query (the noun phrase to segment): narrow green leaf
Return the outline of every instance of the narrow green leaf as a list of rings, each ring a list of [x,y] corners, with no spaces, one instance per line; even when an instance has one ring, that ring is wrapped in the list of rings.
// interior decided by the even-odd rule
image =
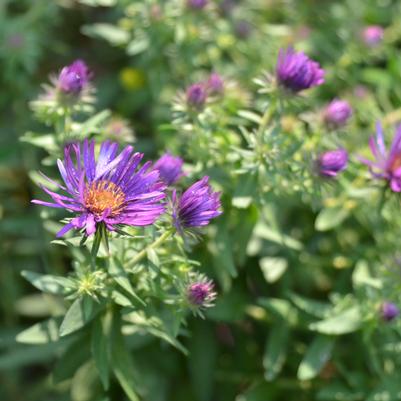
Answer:
[[[94,316],[99,308],[96,308],[92,299],[87,297],[83,297],[75,300],[68,310],[60,327],[60,337],[62,337],[72,333],[84,327]]]
[[[58,341],[59,337],[59,320],[55,319],[49,319],[49,320],[42,322],[36,324],[18,334],[16,338],[17,342],[28,344],[44,344]]]
[[[264,376],[267,381],[271,381],[275,379],[280,372],[284,364],[286,358],[288,338],[289,336],[289,329],[287,325],[282,321],[273,326],[271,330],[267,341],[263,358],[263,364],[265,371]]]
[[[258,178],[256,174],[251,174],[247,173],[249,174],[244,174],[240,176],[237,186],[233,195],[232,201],[232,205],[237,208],[243,209],[248,208],[255,198],[255,194],[258,188],[257,183]]]
[[[52,374],[52,378],[54,383],[59,383],[72,378],[80,367],[90,359],[90,353],[88,347],[88,335],[83,335],[68,346],[61,356],[58,359],[56,364],[53,369]]]
[[[349,215],[349,210],[345,209],[341,207],[334,207],[330,208],[325,208],[321,210],[316,219],[315,224],[315,229],[319,231],[327,231],[336,227],[344,221]]]
[[[334,335],[340,335],[350,333],[355,331],[359,329],[362,323],[362,319],[359,306],[354,306],[336,315],[320,321],[310,324],[309,329],[317,331],[323,334]]]
[[[130,356],[130,352],[126,345],[121,331],[122,327],[120,316],[115,315],[113,321],[113,335],[111,356],[112,360],[112,365],[114,374],[130,401],[139,401],[139,398],[136,392],[135,378],[136,374],[132,360]]]
[[[313,341],[309,347],[298,369],[297,375],[299,380],[309,380],[314,378],[318,375],[329,359],[334,345],[334,339],[331,337],[318,335]]]
[[[70,279],[59,276],[49,275],[45,275],[30,271],[22,271],[21,275],[35,287],[43,292],[49,293],[51,294],[62,295],[68,292],[72,288],[74,283]]]
[[[106,320],[107,315],[103,318],[105,319],[99,318],[93,322],[91,336],[91,350],[93,358],[103,386],[106,391],[109,387],[109,343],[108,334],[110,329],[107,327],[110,323]]]
[[[105,23],[94,23],[96,24],[86,25],[82,28],[82,32],[86,35],[92,37],[99,38],[103,39],[107,41],[111,44],[116,46],[124,44],[128,42],[130,36],[128,32],[114,25]]]
[[[299,241],[287,235],[277,231],[263,223],[259,223],[255,228],[255,235],[261,238],[278,244],[295,250],[303,250],[303,244]]]
[[[262,257],[259,262],[262,272],[265,278],[268,283],[272,283],[276,281],[283,275],[286,270],[288,266],[288,262],[285,258],[277,257]]]
[[[127,273],[124,268],[120,260],[113,256],[110,260],[109,272],[113,278],[116,283],[130,295],[138,302],[143,306],[146,306],[146,303],[137,295],[132,286]]]

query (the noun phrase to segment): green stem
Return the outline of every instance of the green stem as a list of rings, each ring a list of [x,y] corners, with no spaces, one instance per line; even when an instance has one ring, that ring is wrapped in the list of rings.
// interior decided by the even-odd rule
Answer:
[[[138,262],[146,256],[148,251],[152,249],[156,248],[166,241],[169,238],[173,231],[172,230],[168,230],[161,235],[161,236],[148,246],[138,253],[135,256],[127,265],[127,268],[131,268],[135,266]]]
[[[261,139],[264,132],[271,120],[275,114],[276,108],[276,101],[272,100],[262,117],[257,133],[257,137]]]

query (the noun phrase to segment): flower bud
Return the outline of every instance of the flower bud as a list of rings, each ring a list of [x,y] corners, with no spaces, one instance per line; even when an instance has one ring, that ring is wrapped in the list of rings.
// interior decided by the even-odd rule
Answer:
[[[347,167],[348,159],[348,152],[344,149],[336,149],[338,150],[329,151],[322,153],[319,157],[317,162],[318,168],[320,174],[325,177],[332,178],[336,177],[338,173],[345,169]]]

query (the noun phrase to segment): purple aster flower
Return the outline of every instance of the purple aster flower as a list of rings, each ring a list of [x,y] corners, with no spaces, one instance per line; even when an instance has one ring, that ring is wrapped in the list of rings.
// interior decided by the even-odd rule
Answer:
[[[60,73],[58,79],[58,86],[62,92],[71,93],[77,94],[88,85],[91,75],[89,70],[86,64],[81,60],[76,60],[70,65],[63,68]]]
[[[195,83],[188,87],[188,88],[186,92],[187,103],[191,106],[198,108],[201,108],[204,104],[207,98],[207,93],[205,85],[202,83]]]
[[[352,109],[350,105],[347,101],[338,99],[334,99],[325,109],[323,115],[324,120],[328,127],[337,128],[344,126],[352,115]]]
[[[360,157],[360,161],[369,167],[373,177],[383,179],[389,182],[391,190],[395,192],[401,192],[401,124],[397,129],[390,148],[388,152],[387,150],[384,141],[383,131],[380,123],[377,123],[376,132],[376,138],[372,137],[369,140],[369,145],[375,160],[373,161]]]
[[[348,154],[346,150],[341,148],[339,149],[325,152],[320,155],[317,161],[318,170],[321,175],[325,177],[336,177],[338,173],[342,171],[347,167],[348,159]]]
[[[318,63],[312,60],[302,52],[297,52],[292,48],[290,47],[285,50],[281,49],[279,53],[276,69],[276,73],[277,79],[280,85],[289,90],[296,93],[309,88],[320,85],[324,83],[324,75],[325,73]]]
[[[184,174],[182,168],[184,161],[180,157],[176,157],[167,152],[161,157],[157,160],[153,166],[153,168],[159,171],[160,179],[167,185],[171,185],[177,182]]]
[[[66,194],[58,194],[45,187],[41,187],[52,198],[53,202],[35,200],[31,202],[41,205],[57,208],[63,208],[77,215],[57,233],[57,237],[61,237],[71,229],[85,229],[87,235],[93,234],[100,223],[104,224],[108,230],[113,231],[118,225],[141,226],[150,225],[165,211],[164,206],[161,202],[165,197],[165,185],[159,179],[159,172],[150,168],[152,163],[148,162],[138,169],[143,154],[133,152],[133,147],[127,146],[118,155],[118,144],[107,141],[102,143],[97,160],[95,158],[95,142],[86,140],[81,144],[71,144],[66,146],[64,150],[64,162],[58,159],[58,167],[65,185],[59,185],[46,177],[49,182],[57,186]]]
[[[396,318],[399,314],[399,309],[394,303],[390,302],[384,302],[381,307],[381,316],[383,320],[387,321],[391,321]]]
[[[214,72],[212,73],[211,73],[206,83],[206,86],[210,94],[221,94],[224,90],[224,82],[222,78],[218,73]]]
[[[208,182],[209,178],[210,177],[206,176],[191,186],[178,198],[176,192],[174,189],[172,198],[173,208],[173,216],[174,224],[179,232],[181,232],[186,228],[192,228],[204,226],[209,224],[210,220],[218,216],[222,213],[220,209],[221,205],[220,200],[220,193],[214,192]]]
[[[378,45],[382,42],[384,34],[384,29],[380,26],[376,25],[372,25],[364,28],[362,32],[362,38],[365,44],[370,47],[374,47]]]
[[[187,3],[190,8],[195,9],[202,9],[207,5],[208,1],[206,0],[187,0]]]

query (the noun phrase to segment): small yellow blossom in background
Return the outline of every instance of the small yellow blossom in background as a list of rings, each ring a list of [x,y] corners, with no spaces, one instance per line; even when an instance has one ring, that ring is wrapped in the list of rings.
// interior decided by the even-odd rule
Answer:
[[[145,84],[146,79],[144,74],[141,70],[130,67],[129,67],[122,69],[120,73],[120,81],[123,87],[128,90],[132,91],[143,88]]]

